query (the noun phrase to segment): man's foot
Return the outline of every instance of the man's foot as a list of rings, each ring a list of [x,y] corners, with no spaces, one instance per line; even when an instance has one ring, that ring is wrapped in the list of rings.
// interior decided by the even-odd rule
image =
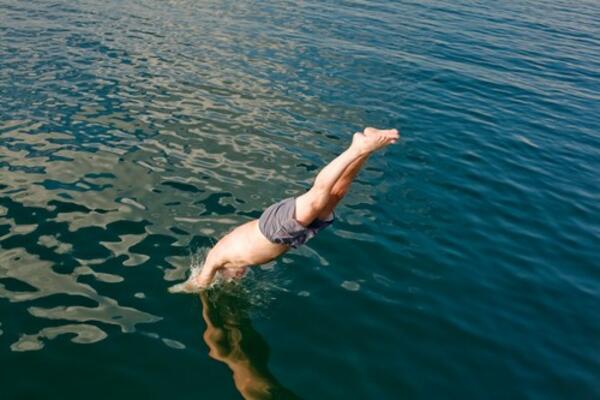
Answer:
[[[398,130],[395,129],[381,130],[369,127],[364,129],[364,133],[355,133],[353,137],[352,146],[356,148],[361,154],[368,154],[380,149],[390,144],[396,143],[399,138]]]

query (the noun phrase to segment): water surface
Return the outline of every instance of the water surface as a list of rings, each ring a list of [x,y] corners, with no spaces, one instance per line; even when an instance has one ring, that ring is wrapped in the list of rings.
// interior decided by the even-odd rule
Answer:
[[[185,398],[428,399],[435,398],[588,399],[599,397],[600,257],[600,11],[594,1],[304,1],[20,1],[0,0],[0,351],[2,398]],[[403,142],[372,158],[338,212],[338,222],[305,247],[254,271],[240,287],[224,287],[203,297],[168,295],[166,288],[184,277],[213,243],[236,225],[257,217],[271,202],[306,190],[319,168],[346,147],[353,132],[369,125],[400,128]]]

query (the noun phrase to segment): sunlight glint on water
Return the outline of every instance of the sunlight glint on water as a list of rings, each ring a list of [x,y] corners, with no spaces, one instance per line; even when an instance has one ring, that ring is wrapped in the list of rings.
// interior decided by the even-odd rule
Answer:
[[[240,398],[253,390],[254,398],[475,398],[598,398],[598,356],[600,280],[598,273],[600,219],[599,171],[600,14],[595,2],[389,1],[174,1],[66,2],[0,0],[0,357],[5,367],[0,375],[3,398],[125,398],[169,398],[175,390],[181,398]],[[236,226],[257,217],[270,203],[308,189],[318,169],[348,145],[352,133],[369,125],[400,128],[403,142],[370,160],[337,213],[337,222],[304,247],[262,268],[253,268],[241,283],[221,283],[201,296],[171,296],[166,288],[186,279],[216,241]]]

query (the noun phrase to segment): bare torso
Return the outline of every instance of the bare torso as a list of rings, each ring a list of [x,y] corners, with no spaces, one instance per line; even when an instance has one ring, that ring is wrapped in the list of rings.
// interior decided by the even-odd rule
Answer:
[[[258,220],[255,219],[237,227],[221,239],[211,251],[210,257],[215,257],[215,260],[221,261],[224,268],[232,268],[237,269],[252,265],[258,265],[268,262],[282,254],[288,250],[289,246],[270,242],[260,231],[258,225]]]

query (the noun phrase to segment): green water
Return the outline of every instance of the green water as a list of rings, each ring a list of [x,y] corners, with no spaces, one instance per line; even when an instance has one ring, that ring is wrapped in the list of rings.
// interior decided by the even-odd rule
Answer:
[[[18,1],[0,0],[0,398],[5,399],[235,399],[239,398],[368,399],[590,399],[599,397],[600,279],[600,148],[599,129],[600,13],[595,2],[537,1],[305,1]],[[203,296],[168,295],[167,288],[182,279],[220,237],[237,225],[258,217],[267,205],[308,189],[317,170],[348,145],[352,133],[367,126],[400,128],[403,141],[371,159],[337,212],[337,222],[304,247],[250,273],[240,285],[221,286]]]

